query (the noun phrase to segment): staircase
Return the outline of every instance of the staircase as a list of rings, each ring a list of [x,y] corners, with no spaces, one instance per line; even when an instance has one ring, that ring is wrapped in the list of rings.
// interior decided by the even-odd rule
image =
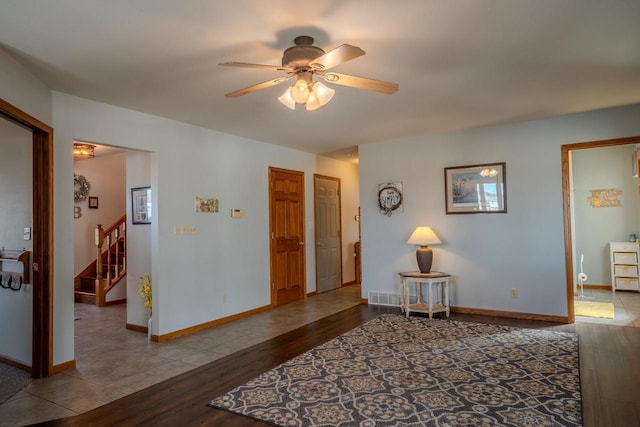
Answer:
[[[96,245],[96,259],[91,263],[79,274],[74,278],[75,302],[93,304],[100,306],[106,305],[106,294],[121,280],[126,276],[126,213],[113,224],[104,230],[101,224],[97,226],[95,235]]]

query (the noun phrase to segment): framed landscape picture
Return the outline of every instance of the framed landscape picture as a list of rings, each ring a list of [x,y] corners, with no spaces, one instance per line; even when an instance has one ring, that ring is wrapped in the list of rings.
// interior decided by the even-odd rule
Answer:
[[[446,214],[506,213],[507,212],[506,197],[506,162],[450,167],[445,168],[445,184]]]

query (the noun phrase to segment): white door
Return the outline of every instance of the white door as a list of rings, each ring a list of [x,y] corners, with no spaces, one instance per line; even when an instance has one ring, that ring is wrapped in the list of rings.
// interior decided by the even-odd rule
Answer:
[[[341,287],[341,241],[340,218],[340,180],[336,178],[314,175],[315,201],[316,280],[318,293],[324,292]]]

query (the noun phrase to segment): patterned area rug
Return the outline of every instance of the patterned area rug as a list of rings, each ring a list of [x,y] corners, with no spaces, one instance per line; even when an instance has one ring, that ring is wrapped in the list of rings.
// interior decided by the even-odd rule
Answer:
[[[519,426],[580,426],[582,418],[577,334],[454,321],[388,315],[384,315],[366,323],[267,372],[245,384],[211,401],[209,405],[280,426]]]

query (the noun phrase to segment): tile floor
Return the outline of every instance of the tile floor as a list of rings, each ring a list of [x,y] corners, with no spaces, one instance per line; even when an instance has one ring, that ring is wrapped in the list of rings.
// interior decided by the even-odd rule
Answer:
[[[582,322],[626,326],[640,327],[640,293],[636,292],[627,292],[623,291],[615,292],[603,290],[584,289],[585,301],[610,302],[614,304],[614,319],[604,319],[588,317],[576,316],[576,322]]]
[[[126,330],[126,305],[119,305],[101,308],[84,304],[76,304],[75,315],[81,319],[75,321],[75,346],[76,368],[45,379],[34,380],[31,384],[0,406],[0,426],[20,426],[70,416],[87,411],[242,349],[361,303],[360,286],[349,286],[325,293],[236,321],[163,343],[147,342],[147,334]]]

